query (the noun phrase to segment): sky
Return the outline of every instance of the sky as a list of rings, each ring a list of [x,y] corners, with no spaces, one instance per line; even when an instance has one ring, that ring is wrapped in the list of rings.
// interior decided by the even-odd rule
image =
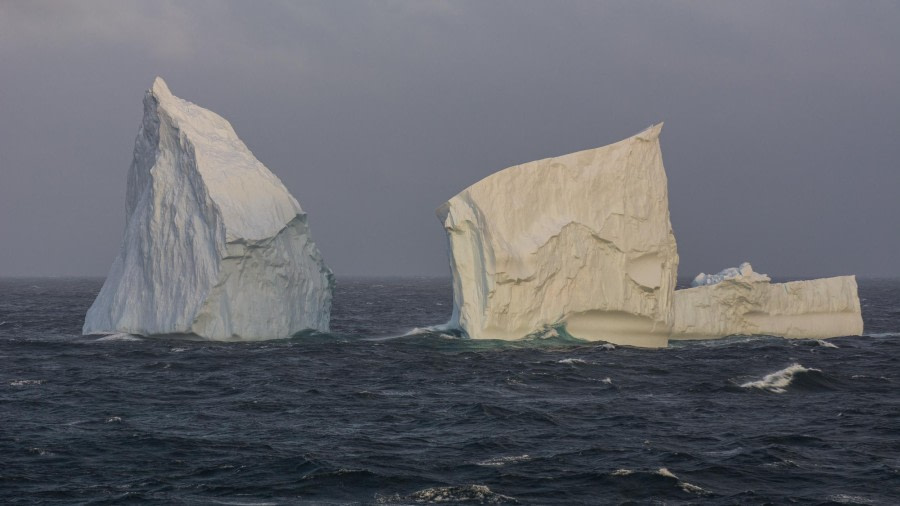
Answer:
[[[313,236],[336,275],[449,276],[446,243],[434,210],[455,194],[489,174],[515,164],[609,144],[665,120],[661,142],[668,179],[671,217],[680,256],[679,275],[690,276],[750,261],[756,270],[779,276],[900,276],[900,3],[869,1],[642,2],[416,1],[406,2],[0,1],[0,276],[104,276],[118,251],[124,227],[126,178],[141,117],[143,94],[159,74],[175,94],[225,116],[256,156],[280,177],[308,213]]]

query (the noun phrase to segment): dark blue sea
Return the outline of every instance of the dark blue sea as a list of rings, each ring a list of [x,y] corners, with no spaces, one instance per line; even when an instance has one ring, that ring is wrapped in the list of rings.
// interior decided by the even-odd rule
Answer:
[[[4,279],[0,288],[0,504],[412,504],[429,503],[516,504],[900,504],[900,280],[859,280],[867,336],[824,341],[745,338],[673,344],[669,349],[649,350],[556,339],[509,343],[471,341],[433,331],[408,332],[447,321],[451,310],[451,287],[448,279],[337,279],[331,334],[247,344],[79,335],[84,314],[100,287],[101,279]]]

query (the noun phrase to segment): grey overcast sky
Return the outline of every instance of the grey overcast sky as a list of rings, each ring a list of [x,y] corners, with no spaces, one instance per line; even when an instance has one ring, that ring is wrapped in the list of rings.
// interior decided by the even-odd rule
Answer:
[[[671,214],[684,275],[715,271],[748,260],[760,271],[777,275],[818,276],[845,274],[900,276],[900,2],[854,1],[531,2],[525,1],[396,2],[24,1],[0,0],[0,275],[104,275],[117,252],[123,231],[126,176],[142,112],[141,97],[156,75],[163,76],[175,94],[225,116],[261,161],[280,177],[309,214],[313,235],[336,275],[449,275],[444,238],[433,210],[468,185],[506,166],[611,143],[663,119],[662,149],[669,180]]]

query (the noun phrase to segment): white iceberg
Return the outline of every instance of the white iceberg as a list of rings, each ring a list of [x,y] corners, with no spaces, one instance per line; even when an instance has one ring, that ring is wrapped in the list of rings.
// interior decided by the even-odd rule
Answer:
[[[701,339],[718,338],[733,335],[768,335],[795,338],[821,339],[832,337],[862,335],[863,325],[855,275],[782,283],[771,283],[768,276],[753,272],[749,263],[744,263],[736,274],[728,269],[716,275],[695,278],[696,287],[674,291],[675,322],[670,339]]]
[[[447,234],[454,292],[454,306],[450,325],[477,339],[518,339],[550,327],[560,327],[574,337],[636,346],[664,347],[673,322],[672,302],[678,259],[669,215],[667,185],[658,138],[662,124],[658,124],[636,135],[612,145],[510,167],[485,178],[449,200],[437,212]]]
[[[258,340],[288,337],[305,329],[328,330],[334,278],[309,234],[306,214],[277,177],[255,158],[226,120],[216,114],[172,95],[163,80],[158,77],[144,97],[144,115],[135,145],[127,187],[126,226],[123,243],[100,292],[86,316],[83,334],[126,333],[142,335],[191,334],[214,340]]]

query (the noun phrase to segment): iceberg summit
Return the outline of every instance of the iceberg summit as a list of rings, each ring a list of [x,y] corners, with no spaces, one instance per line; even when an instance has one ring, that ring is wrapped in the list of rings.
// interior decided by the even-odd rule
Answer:
[[[449,200],[436,212],[447,234],[455,302],[450,324],[473,338],[511,340],[556,327],[579,339],[649,347],[665,347],[673,323],[672,304],[678,261],[675,239],[670,222],[666,179],[658,138],[663,124],[655,125],[636,135],[612,145],[511,167],[486,177]]]
[[[737,335],[771,335],[792,338],[822,338],[862,334],[863,326],[855,276],[771,284],[769,276],[753,272],[749,262],[713,275],[699,274],[688,289],[675,291],[678,256],[669,214],[666,178],[658,139],[662,123],[615,144],[511,167],[484,178],[449,200],[436,212],[447,234],[455,303],[449,325],[476,339],[517,339],[546,333],[551,328],[580,339],[644,347],[665,347],[670,339],[706,339]]]
[[[285,338],[305,330],[328,331],[334,278],[310,236],[305,212],[279,179],[256,159],[223,117],[172,95],[162,78],[157,77],[144,99],[144,115],[135,144],[127,185],[125,234],[121,248],[96,299],[86,314],[83,334],[126,333],[142,335],[191,334],[212,340],[255,340]]]

